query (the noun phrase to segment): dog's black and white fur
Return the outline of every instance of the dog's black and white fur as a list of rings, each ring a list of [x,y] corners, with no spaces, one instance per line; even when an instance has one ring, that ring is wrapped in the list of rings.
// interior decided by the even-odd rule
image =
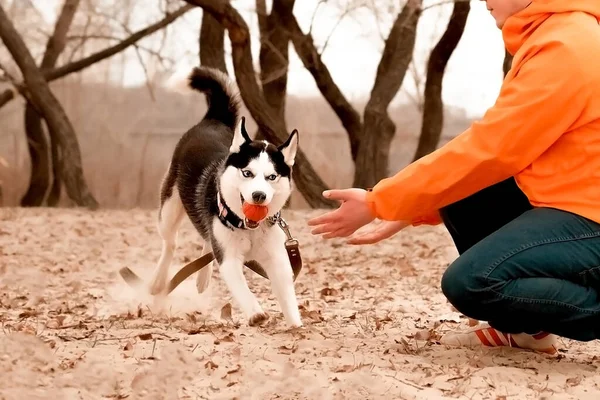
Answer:
[[[203,255],[213,251],[221,275],[238,306],[245,312],[251,326],[263,323],[268,317],[249,288],[243,273],[243,262],[250,260],[256,260],[266,271],[287,323],[295,328],[302,325],[295,292],[291,265],[284,244],[286,237],[282,229],[266,220],[258,224],[243,218],[242,205],[244,200],[250,203],[268,205],[270,218],[274,217],[283,207],[291,193],[291,173],[298,146],[298,135],[295,129],[279,147],[264,141],[252,141],[246,131],[243,118],[239,119],[239,95],[226,75],[215,69],[201,67],[193,70],[189,78],[190,87],[206,94],[208,109],[203,119],[183,135],[176,147],[168,170],[161,185],[158,229],[162,239],[162,251],[149,291],[155,295],[163,293],[166,287],[168,271],[176,245],[177,232],[184,215],[188,216],[204,241]],[[212,263],[197,272],[197,290],[201,293],[208,287],[212,274]]]

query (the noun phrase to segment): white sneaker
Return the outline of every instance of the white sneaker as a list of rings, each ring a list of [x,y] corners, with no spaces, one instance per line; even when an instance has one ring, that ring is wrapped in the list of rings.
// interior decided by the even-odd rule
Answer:
[[[523,349],[526,349],[553,355],[557,353],[556,342],[557,339],[555,335],[543,332],[533,335],[523,333],[517,334],[507,334],[490,327],[488,323],[483,323],[475,327],[468,329],[462,332],[457,332],[445,334],[440,340],[440,343],[452,346],[458,346],[473,347],[477,346],[496,347],[504,346]]]

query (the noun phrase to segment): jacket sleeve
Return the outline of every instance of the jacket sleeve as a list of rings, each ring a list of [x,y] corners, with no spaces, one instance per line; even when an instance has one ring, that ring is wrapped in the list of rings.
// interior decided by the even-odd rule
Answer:
[[[439,149],[409,165],[393,176],[382,180],[367,193],[367,203],[375,217],[380,219],[409,221],[413,225],[441,223],[438,209],[464,198],[480,190],[517,174],[543,153],[563,134],[573,128],[586,106],[591,91],[575,55],[561,42],[553,42],[538,48],[538,52],[522,64],[514,77],[504,82],[496,103],[488,110],[480,121],[472,124],[470,128]]]

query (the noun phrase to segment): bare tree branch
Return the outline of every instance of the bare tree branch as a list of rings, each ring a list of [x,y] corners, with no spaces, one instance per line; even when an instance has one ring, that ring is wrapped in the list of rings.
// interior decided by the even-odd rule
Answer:
[[[126,49],[146,37],[164,28],[195,7],[191,5],[186,5],[166,16],[161,20],[143,29],[136,32],[126,39],[119,43],[79,60],[48,71],[43,71],[44,78],[49,82],[63,77],[72,73],[78,72],[92,65],[108,58]],[[15,98],[15,91],[8,89],[0,94],[0,108]],[[19,93],[27,89],[22,84],[17,87]]]
[[[296,19],[293,15],[288,15],[284,20],[285,25],[290,32],[290,36],[296,52],[303,63],[304,67],[311,73],[320,91],[342,123],[348,134],[353,161],[357,155],[359,141],[362,130],[362,124],[360,115],[343,94],[334,80],[316,48],[312,37],[310,33],[306,34],[303,33]]]
[[[322,46],[320,52],[321,56],[325,52],[328,46],[329,42],[335,31],[346,16],[359,9],[366,7],[362,4],[358,4],[347,8],[344,10],[333,25]]]
[[[422,75],[418,70],[414,58],[409,67],[410,76],[415,86],[415,93],[405,92],[410,97],[417,107],[419,112],[423,112],[423,104],[424,102],[422,90],[423,91],[424,76],[423,78]]]
[[[225,38],[225,28],[208,12],[203,12],[200,32],[199,45],[200,64],[206,66],[219,69],[226,74],[228,74],[225,59],[225,50],[224,46]]]
[[[248,25],[234,7],[224,0],[185,0],[186,2],[203,8],[205,12],[209,12],[227,29],[232,46],[232,56],[236,79],[244,102],[266,139],[276,144],[284,143],[288,136],[284,122],[271,110],[262,93],[258,84],[252,60],[252,55]],[[323,198],[322,193],[327,187],[311,165],[303,151],[299,150],[296,157],[296,162],[294,166],[294,183],[311,208],[334,206],[334,202]]]
[[[312,16],[311,17],[310,25],[309,26],[309,30],[308,32],[311,36],[314,25],[315,20],[317,13],[317,12],[321,5],[325,4],[328,1],[326,0],[319,0],[319,2],[315,8],[315,11],[314,11]]]
[[[414,159],[414,161],[434,151],[437,147],[442,133],[444,114],[444,105],[442,99],[442,83],[447,63],[462,37],[470,10],[470,2],[458,0],[454,5],[446,30],[432,51],[429,58],[424,95],[424,107],[420,137]]]
[[[266,33],[267,27],[268,12],[267,11],[266,0],[256,0],[256,11],[259,28],[259,30],[261,37]]]
[[[80,150],[74,130],[66,114],[58,101],[49,88],[48,84],[41,73],[29,51],[2,7],[0,5],[0,37],[20,69],[35,105],[40,109],[44,118],[47,122],[50,131],[56,133],[56,139],[62,151],[60,170],[69,196],[77,205],[95,208],[99,205],[88,188],[83,175]]]

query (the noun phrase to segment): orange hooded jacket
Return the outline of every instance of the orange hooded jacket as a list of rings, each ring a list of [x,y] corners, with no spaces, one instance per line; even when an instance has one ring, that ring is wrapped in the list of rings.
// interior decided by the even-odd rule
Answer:
[[[534,206],[544,206],[570,211],[600,223],[600,0],[534,0],[528,7],[507,19],[502,31],[506,47],[514,57],[512,67],[504,81],[497,101],[480,120],[441,148],[411,164],[393,176],[382,180],[367,193],[367,203],[375,217],[385,220],[403,220],[415,225],[441,223],[438,209],[464,198],[484,188],[514,176],[519,186]]]

